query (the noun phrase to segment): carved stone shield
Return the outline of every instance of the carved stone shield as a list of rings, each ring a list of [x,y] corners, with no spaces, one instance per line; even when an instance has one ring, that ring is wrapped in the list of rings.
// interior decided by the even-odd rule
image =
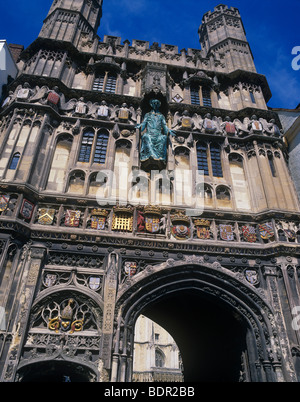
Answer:
[[[56,105],[58,105],[60,98],[61,97],[57,94],[53,92],[51,92],[48,94],[47,101],[50,103]]]
[[[129,111],[126,109],[120,109],[118,113],[118,118],[124,120],[128,120],[129,116]]]
[[[101,284],[101,280],[100,277],[90,277],[89,280],[89,285],[90,289],[95,291],[99,289]]]
[[[257,284],[258,282],[258,275],[257,271],[253,270],[245,270],[245,277],[248,282],[253,285]]]
[[[50,287],[54,286],[57,280],[57,276],[58,275],[54,274],[47,273],[44,278],[44,284],[46,287]]]
[[[183,117],[181,123],[182,123],[182,127],[187,128],[191,128],[192,126],[192,122],[190,117]]]
[[[19,89],[17,93],[17,98],[20,99],[27,99],[29,96],[29,89],[27,88],[21,88],[23,89]]]
[[[129,261],[125,262],[124,267],[125,274],[129,277],[131,277],[135,275],[137,271],[137,263],[135,262],[127,262]]]
[[[235,134],[236,128],[235,129],[235,124],[231,122],[226,122],[225,126],[225,130],[227,134]]]

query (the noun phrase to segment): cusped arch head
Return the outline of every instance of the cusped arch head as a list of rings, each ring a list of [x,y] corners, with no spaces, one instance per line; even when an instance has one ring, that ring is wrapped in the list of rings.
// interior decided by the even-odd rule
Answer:
[[[262,335],[267,332],[272,333],[272,326],[270,318],[273,314],[272,309],[264,296],[263,291],[260,291],[247,281],[244,274],[240,273],[234,273],[224,267],[218,262],[211,263],[205,262],[203,257],[191,256],[179,261],[170,259],[166,262],[159,265],[151,266],[147,267],[128,282],[127,282],[120,288],[116,307],[118,316],[121,317],[125,325],[133,325],[139,315],[147,306],[179,291],[194,291],[201,295],[206,295],[217,302],[222,304],[241,317],[247,324],[251,328]]]

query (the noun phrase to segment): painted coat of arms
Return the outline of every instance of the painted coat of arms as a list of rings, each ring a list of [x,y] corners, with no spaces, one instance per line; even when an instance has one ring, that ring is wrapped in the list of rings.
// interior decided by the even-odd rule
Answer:
[[[242,226],[242,230],[244,239],[248,242],[253,243],[255,243],[257,239],[257,237],[255,227],[251,226]]]
[[[34,204],[25,199],[24,198],[20,211],[20,215],[27,220],[30,220],[32,216],[34,208]]]
[[[81,212],[77,210],[66,210],[65,221],[65,226],[70,227],[78,227],[80,222],[80,220]]]
[[[268,222],[270,223],[266,223],[259,225],[259,229],[260,233],[262,239],[267,240],[273,238],[275,234],[274,231],[272,224],[272,223]]]
[[[101,278],[99,277],[90,277],[89,280],[89,285],[90,289],[95,291],[99,290],[101,283]]]
[[[126,276],[131,277],[135,275],[137,271],[137,263],[135,262],[130,262],[128,261],[124,263],[124,271],[126,275]]]
[[[54,286],[56,283],[58,276],[55,274],[53,274],[47,273],[44,278],[44,285],[49,288],[50,287]]]
[[[158,233],[160,229],[160,219],[158,216],[152,215],[145,217],[145,227],[148,232],[153,233]]]
[[[99,209],[95,209],[92,211],[91,222],[91,229],[98,230],[104,230],[106,225],[106,220],[109,212],[105,210]]]
[[[210,223],[208,220],[200,219],[196,219],[194,222],[195,228],[196,226],[197,236],[200,240],[201,239],[205,240],[210,239]]]
[[[0,195],[0,212],[4,212],[7,208],[10,198],[10,196],[8,195]]]
[[[229,241],[233,241],[234,239],[233,226],[231,225],[221,225],[219,226],[220,230],[220,236],[222,240]]]
[[[54,220],[55,213],[55,209],[46,208],[43,208],[39,209],[39,214],[38,223],[42,225],[52,225]]]
[[[172,225],[171,230],[171,232],[174,237],[179,240],[186,240],[190,238],[191,234],[190,224],[190,220],[189,217],[180,212],[175,215],[171,216]]]

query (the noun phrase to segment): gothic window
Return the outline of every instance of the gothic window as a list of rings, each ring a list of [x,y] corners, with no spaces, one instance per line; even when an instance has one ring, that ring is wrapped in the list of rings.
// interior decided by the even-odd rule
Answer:
[[[221,152],[220,147],[219,145],[211,144],[210,148],[210,152],[212,168],[212,172],[214,177],[223,177],[223,173],[221,159]]]
[[[163,353],[163,352],[158,349],[156,349],[155,352],[155,367],[161,368],[164,367],[165,361],[165,357]]]
[[[80,162],[84,162],[88,163],[90,160],[90,159],[92,148],[94,137],[94,133],[92,132],[87,132],[83,134],[83,136],[78,161]]]
[[[10,163],[9,168],[11,170],[16,170],[20,159],[20,153],[15,153],[12,158]]]
[[[256,101],[253,91],[250,91],[250,96],[252,103],[254,103],[255,105]]]
[[[273,177],[277,177],[277,173],[274,162],[273,155],[268,155],[268,159],[271,172],[271,173]]]
[[[97,136],[95,149],[94,158],[94,163],[103,164],[105,164],[106,159],[106,155],[108,143],[109,135],[107,131],[105,130],[101,130],[98,134]]]
[[[207,152],[207,144],[203,144],[198,142],[197,145],[197,154],[198,170],[200,171],[204,171],[204,175],[209,175],[208,161]]]
[[[116,74],[112,72],[108,72],[104,73],[103,72],[96,75],[93,85],[93,90],[96,91],[110,93],[115,93],[116,89],[117,76]]]

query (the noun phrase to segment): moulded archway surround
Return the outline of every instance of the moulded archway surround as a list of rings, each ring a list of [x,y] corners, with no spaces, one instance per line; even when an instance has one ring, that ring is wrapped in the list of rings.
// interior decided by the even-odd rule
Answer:
[[[251,381],[260,382],[269,382],[284,381],[284,376],[281,364],[274,356],[281,355],[280,346],[276,337],[277,331],[273,311],[266,298],[262,289],[258,289],[248,283],[243,274],[239,273],[234,273],[224,268],[217,261],[211,264],[206,262],[203,257],[191,256],[179,261],[169,260],[161,265],[149,266],[142,272],[123,284],[119,289],[115,312],[118,320],[118,326],[115,339],[113,355],[111,381],[130,381],[132,373],[132,358],[134,339],[134,326],[139,315],[152,305],[180,292],[195,292],[201,296],[208,297],[216,303],[230,311],[242,322],[247,331],[247,347],[251,349],[250,354],[249,368],[251,372]]]

